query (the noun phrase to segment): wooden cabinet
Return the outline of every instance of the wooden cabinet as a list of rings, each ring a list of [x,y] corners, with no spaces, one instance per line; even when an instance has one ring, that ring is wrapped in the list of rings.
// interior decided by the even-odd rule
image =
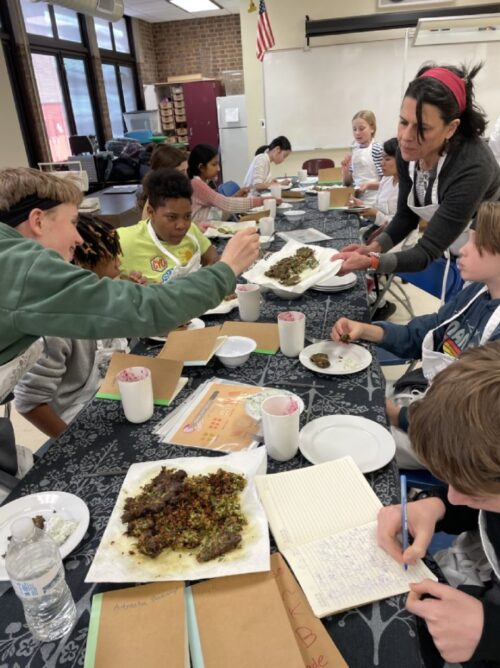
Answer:
[[[159,109],[162,130],[170,144],[184,144],[191,148],[200,143],[207,143],[219,147],[219,135],[217,117],[216,98],[224,94],[223,85],[217,80],[201,80],[174,84],[160,83],[145,86],[146,107],[150,109],[155,108]]]

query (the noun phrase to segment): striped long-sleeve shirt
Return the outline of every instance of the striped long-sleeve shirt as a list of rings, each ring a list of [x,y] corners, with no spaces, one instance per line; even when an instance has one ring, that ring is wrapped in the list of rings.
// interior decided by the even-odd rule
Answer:
[[[261,206],[263,201],[261,197],[227,197],[214,190],[197,175],[191,182],[193,190],[192,201],[192,221],[198,224],[210,220],[210,209],[216,208],[228,213],[243,213],[254,207]]]

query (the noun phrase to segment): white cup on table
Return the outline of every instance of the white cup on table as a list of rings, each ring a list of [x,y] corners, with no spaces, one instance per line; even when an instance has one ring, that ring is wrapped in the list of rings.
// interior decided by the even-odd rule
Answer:
[[[275,228],[275,221],[274,217],[269,216],[260,218],[259,223],[259,228],[261,235],[266,236],[270,236],[274,234]]]
[[[260,303],[261,299],[260,294],[260,287],[256,284],[248,283],[246,284],[238,284],[236,287],[236,292],[238,300],[239,313],[241,321],[253,322],[258,320],[260,313]]]
[[[266,198],[263,203],[264,209],[267,209],[270,217],[275,218],[276,216],[276,212],[277,204],[276,199],[272,198]]]
[[[298,449],[301,406],[296,395],[275,395],[264,400],[261,406],[261,415],[264,440],[269,456],[278,461],[286,461],[294,457]]]
[[[330,191],[318,191],[317,197],[318,203],[318,207],[319,211],[328,211],[330,207]]]
[[[307,169],[299,169],[297,174],[299,181],[306,181],[308,177],[308,174]]]
[[[154,404],[152,378],[150,370],[145,367],[136,366],[126,368],[117,374],[116,379],[121,397],[122,404],[125,416],[128,421],[134,423],[141,423],[146,421],[152,417],[154,409]]]
[[[281,197],[281,185],[279,184],[271,184],[270,189],[271,194],[272,198],[276,199],[280,199]]]
[[[290,357],[297,357],[304,348],[305,338],[305,325],[306,319],[304,313],[296,311],[286,311],[278,314],[278,325],[280,348],[283,354]]]

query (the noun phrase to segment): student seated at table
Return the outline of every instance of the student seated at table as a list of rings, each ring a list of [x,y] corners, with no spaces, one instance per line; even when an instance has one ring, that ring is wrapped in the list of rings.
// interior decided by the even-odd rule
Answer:
[[[150,164],[151,170],[156,171],[163,168],[174,169],[187,176],[187,153],[173,146],[166,144],[157,144],[153,150]],[[143,184],[137,196],[137,204],[139,211],[142,211],[142,219],[146,219],[148,216],[146,208],[147,198],[147,193]]]
[[[15,404],[19,413],[49,437],[56,437],[61,434],[80,411],[94,396],[99,384],[99,374],[96,362],[97,341],[90,339],[80,339],[62,338],[49,336],[44,339],[44,353],[27,373],[23,376],[14,389]],[[97,217],[86,214],[80,214],[76,229],[84,242],[75,249],[73,261],[75,265],[92,271],[101,278],[107,277],[113,279],[120,275],[120,258],[121,250],[117,233],[111,224]],[[115,349],[125,349],[122,344]],[[106,347],[110,349],[111,343],[107,342]]]
[[[463,280],[473,282],[435,313],[416,317],[406,325],[400,325],[389,322],[364,323],[341,318],[336,322],[332,330],[332,340],[340,341],[347,336],[350,341],[362,339],[376,343],[393,354],[406,359],[422,359],[423,374],[427,382],[431,382],[436,373],[456,360],[466,348],[500,338],[500,202],[486,202],[481,205],[474,230],[470,230],[468,242],[461,248],[458,263]],[[421,468],[422,464],[413,450],[413,445],[408,437],[408,408],[387,399],[386,409],[396,443],[396,458],[401,468]]]
[[[244,186],[249,188],[252,192],[258,193],[260,191],[268,190],[271,184],[277,182],[270,177],[271,168],[271,164],[279,165],[288,157],[292,149],[290,142],[285,136],[279,136],[271,141],[270,145],[263,145],[258,148],[246,174],[244,182]]]
[[[122,270],[126,275],[133,271],[138,272],[150,283],[164,283],[197,270],[202,266],[214,264],[219,258],[217,252],[211,243],[191,220],[192,216],[191,200],[192,190],[189,179],[175,170],[162,169],[149,173],[144,181],[148,196],[147,212],[149,217],[130,227],[119,228],[118,232],[122,249]]]
[[[438,553],[437,560],[445,577],[452,586],[428,580],[412,584],[405,608],[423,620],[437,650],[435,660],[425,665],[440,666],[445,662],[480,668],[500,666],[500,446],[498,436],[500,432],[500,342],[496,341],[467,350],[457,362],[437,375],[426,396],[410,407],[410,435],[418,458],[431,472],[449,486],[429,498],[420,498],[407,505],[408,529],[414,541],[404,552],[400,543],[401,521],[401,507],[397,505],[385,507],[379,512],[377,537],[379,545],[400,563],[411,564],[425,555],[435,530],[457,535],[465,531],[447,551]]]
[[[260,197],[247,197],[249,188],[242,188],[231,197],[227,197],[217,192],[213,183],[220,171],[219,156],[215,148],[207,144],[198,144],[191,152],[188,159],[188,173],[193,190],[192,204],[193,214],[193,221],[203,229],[207,227],[209,220],[220,220],[228,216],[227,214],[243,213],[254,207],[261,206],[263,202]]]

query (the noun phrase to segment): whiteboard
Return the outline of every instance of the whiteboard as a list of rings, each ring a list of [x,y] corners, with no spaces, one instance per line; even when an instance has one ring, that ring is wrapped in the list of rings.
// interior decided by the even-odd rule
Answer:
[[[500,93],[498,87],[500,67],[500,42],[443,45],[405,48],[405,39],[359,42],[301,49],[269,51],[264,58],[264,93],[267,142],[280,135],[288,136],[294,151],[349,147],[352,143],[351,118],[360,109],[370,109],[375,113],[377,120],[377,139],[382,142],[396,135],[400,104],[408,82],[412,80],[421,65],[428,60],[441,64],[455,64],[484,62],[484,67],[476,78],[476,100],[485,110],[492,126],[500,113]]]

